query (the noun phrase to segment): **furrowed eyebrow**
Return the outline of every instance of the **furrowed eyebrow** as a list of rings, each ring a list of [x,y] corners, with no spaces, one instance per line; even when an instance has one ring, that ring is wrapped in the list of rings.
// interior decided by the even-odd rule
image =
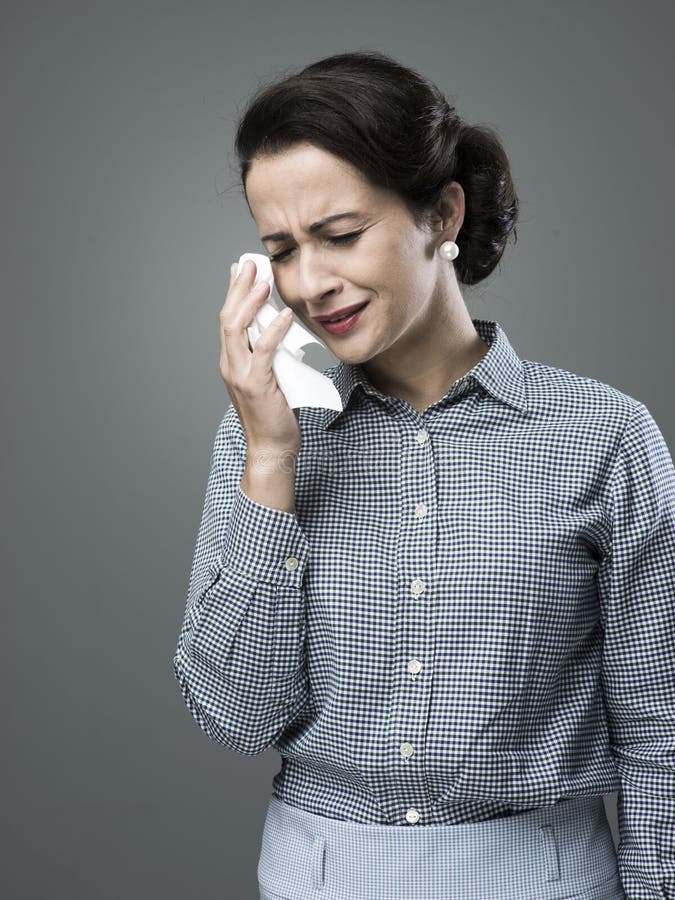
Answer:
[[[360,219],[364,218],[364,214],[357,211],[348,211],[327,216],[310,225],[308,229],[309,233],[314,233],[320,230],[326,225],[334,221],[342,219]],[[287,232],[280,231],[260,237],[261,242],[270,241],[275,241],[280,242],[292,236]]]

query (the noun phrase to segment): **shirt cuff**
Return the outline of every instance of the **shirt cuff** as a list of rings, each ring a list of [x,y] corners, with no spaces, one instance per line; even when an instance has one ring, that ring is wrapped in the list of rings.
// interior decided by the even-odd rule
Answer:
[[[239,485],[232,506],[222,552],[223,564],[257,581],[270,582],[299,588],[309,557],[309,543],[294,513],[269,507],[252,500]]]

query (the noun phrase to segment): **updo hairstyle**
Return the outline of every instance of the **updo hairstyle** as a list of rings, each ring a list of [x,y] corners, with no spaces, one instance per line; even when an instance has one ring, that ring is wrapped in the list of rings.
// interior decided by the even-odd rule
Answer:
[[[277,154],[299,143],[310,143],[352,164],[370,184],[393,191],[405,203],[418,227],[428,226],[444,185],[452,181],[460,182],[465,195],[465,216],[457,239],[460,254],[453,262],[457,280],[471,286],[488,277],[499,263],[511,233],[515,242],[518,201],[508,160],[498,134],[491,126],[464,123],[434,82],[377,50],[342,53],[323,58],[258,89],[248,104],[237,126],[235,146],[245,198],[247,176],[254,158]]]

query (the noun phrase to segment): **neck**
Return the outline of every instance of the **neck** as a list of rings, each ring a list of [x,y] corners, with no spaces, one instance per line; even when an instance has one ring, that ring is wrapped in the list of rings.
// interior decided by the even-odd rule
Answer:
[[[443,397],[453,384],[478,363],[490,349],[478,333],[463,302],[444,308],[442,315],[430,315],[430,320],[433,324],[410,329],[403,340],[397,342],[380,355],[360,365],[375,388],[385,395],[399,398],[407,402],[420,413]]]

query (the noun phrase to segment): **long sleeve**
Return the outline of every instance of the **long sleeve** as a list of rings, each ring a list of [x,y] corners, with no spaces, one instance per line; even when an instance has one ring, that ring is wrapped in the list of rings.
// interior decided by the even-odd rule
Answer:
[[[599,585],[604,633],[602,679],[611,749],[622,782],[617,796],[620,839],[618,850],[620,877],[629,900],[645,898],[675,898],[675,469],[664,438],[646,407],[637,400],[618,448],[611,475],[612,545],[599,570]]]
[[[239,487],[246,461],[246,440],[234,407],[230,404],[217,431],[180,634],[172,666],[186,704],[196,722],[210,738],[236,752],[252,755],[265,751],[306,703],[309,693],[304,654],[305,616],[302,580],[309,553],[309,545],[295,514],[265,506],[250,499]]]

